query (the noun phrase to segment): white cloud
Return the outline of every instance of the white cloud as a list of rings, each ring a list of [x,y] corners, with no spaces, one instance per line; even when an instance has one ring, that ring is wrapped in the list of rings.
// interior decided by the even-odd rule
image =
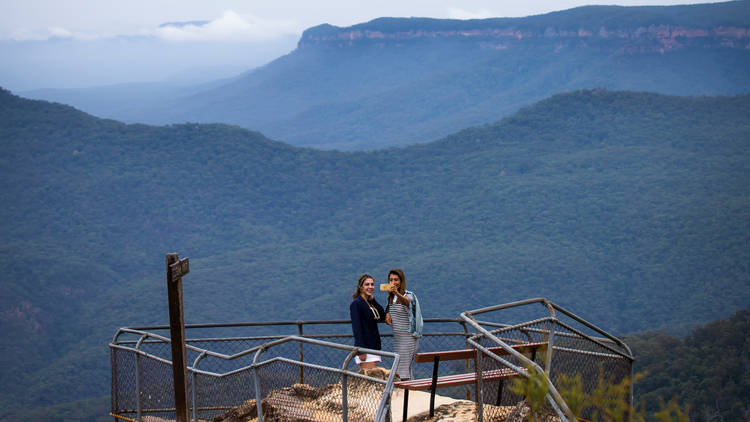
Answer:
[[[212,41],[267,41],[290,35],[299,35],[305,28],[292,21],[266,19],[247,14],[239,14],[231,10],[227,10],[219,17],[211,21],[180,22],[162,25],[155,28],[142,28],[130,33],[95,33],[71,31],[61,26],[52,26],[32,29],[26,28],[14,30],[6,39],[17,41],[42,41],[54,39],[87,40],[102,39],[119,36],[146,36],[171,41],[184,41],[189,42]]]
[[[469,11],[457,8],[452,7],[447,9],[447,17],[451,19],[483,19],[487,18],[496,17],[489,11],[485,10],[473,11]]]
[[[160,38],[172,41],[262,41],[276,38],[280,36],[302,32],[296,25],[289,21],[274,21],[263,19],[250,15],[242,15],[230,10],[226,10],[221,17],[203,24],[196,24],[190,23],[186,24],[161,26],[154,31],[154,35]]]
[[[19,29],[12,32],[7,38],[8,39],[14,41],[44,41],[54,39],[94,40],[101,37],[99,35],[74,32],[59,26],[51,26],[43,29]]]
[[[49,34],[45,31],[44,32],[34,31],[27,29],[17,29],[10,34],[9,39],[15,41],[32,41],[45,40],[49,38]]]
[[[70,31],[64,28],[55,26],[57,27],[50,27],[49,26],[48,31],[51,37],[56,38],[73,38],[74,34]]]

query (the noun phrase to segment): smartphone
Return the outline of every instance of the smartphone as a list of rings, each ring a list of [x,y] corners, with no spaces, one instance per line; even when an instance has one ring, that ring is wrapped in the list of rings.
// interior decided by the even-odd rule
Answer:
[[[384,284],[380,284],[380,290],[383,291],[390,291],[390,284],[388,283],[382,283]]]

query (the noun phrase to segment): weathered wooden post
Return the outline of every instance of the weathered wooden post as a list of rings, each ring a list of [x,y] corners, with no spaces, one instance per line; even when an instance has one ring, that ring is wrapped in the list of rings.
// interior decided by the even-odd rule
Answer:
[[[173,378],[175,401],[175,416],[177,422],[189,422],[188,391],[186,358],[185,337],[185,329],[183,309],[182,277],[189,272],[189,263],[188,258],[179,259],[178,253],[168,253],[166,257],[166,266],[169,308],[173,374]]]

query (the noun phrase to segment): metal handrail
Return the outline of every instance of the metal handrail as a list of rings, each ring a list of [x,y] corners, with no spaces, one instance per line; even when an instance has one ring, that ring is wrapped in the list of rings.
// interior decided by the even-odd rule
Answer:
[[[186,349],[197,354],[191,367],[187,368],[193,376],[193,414],[197,419],[196,374],[213,376],[222,378],[243,371],[252,370],[254,382],[258,382],[258,375],[255,371],[261,366],[276,361],[288,362],[300,366],[300,382],[302,382],[303,368],[325,368],[303,360],[302,345],[306,343],[326,346],[348,351],[340,369],[325,367],[326,370],[341,373],[342,385],[346,385],[347,377],[364,378],[387,385],[377,409],[377,421],[389,409],[395,371],[391,372],[386,382],[347,370],[348,365],[356,354],[367,353],[394,358],[392,368],[397,367],[399,356],[395,353],[360,348],[344,344],[329,342],[321,339],[351,338],[352,334],[329,333],[303,333],[303,327],[321,325],[349,325],[351,320],[295,320],[287,321],[188,324],[184,326],[187,331],[194,329],[285,326],[298,327],[298,335],[273,335],[186,339]],[[549,370],[552,351],[565,349],[553,344],[552,336],[581,337],[620,356],[630,360],[632,377],[632,352],[625,343],[601,329],[544,298],[535,298],[463,312],[458,318],[424,318],[425,324],[440,323],[456,323],[462,327],[462,331],[441,333],[425,331],[424,336],[463,335],[467,347],[474,347],[504,365],[526,375],[526,370],[489,351],[479,342],[479,338],[487,338],[502,348],[522,364],[543,371],[539,365],[514,349],[499,337],[503,331],[517,329],[523,332],[531,339],[530,333],[547,334],[550,352],[545,366]],[[134,352],[137,358],[143,357],[170,364],[169,359],[148,353],[148,344],[171,343],[170,337],[150,332],[156,330],[169,330],[168,324],[136,327],[125,327],[118,329],[109,346],[114,349]],[[486,313],[540,302],[549,312],[549,316],[516,324],[504,324],[477,320],[476,316]],[[195,343],[228,340],[260,341],[264,342],[232,354],[215,352]],[[220,373],[198,368],[211,357],[224,360],[232,360],[252,356],[252,363]],[[548,377],[549,391],[547,401],[563,420],[577,420]],[[291,341],[299,342],[300,351],[299,358],[274,357],[267,360],[259,359],[264,352],[276,346]],[[592,336],[584,333],[557,319],[557,311],[597,333]],[[527,327],[530,323],[556,323],[568,331],[557,332],[553,327]],[[136,390],[140,391],[139,372],[136,368]],[[139,396],[137,414],[140,420],[141,413]],[[136,337],[122,338],[126,333]],[[392,333],[384,333],[382,337],[390,337]],[[467,329],[467,325],[475,331],[470,333]],[[261,389],[255,388],[256,394],[260,394]],[[257,402],[261,403],[261,397],[256,397]],[[263,419],[259,413],[259,422]],[[616,350],[619,345],[622,349]]]
[[[514,349],[480,325],[466,313],[462,313],[460,317],[483,335],[493,341],[507,352],[518,359],[525,365],[529,367],[533,367],[542,373],[545,372],[539,365]],[[560,407],[569,421],[577,422],[577,418],[569,408],[549,378],[547,378],[547,382],[550,393],[546,395],[548,400],[555,408]],[[497,360],[525,376],[529,376],[526,371],[514,365],[486,349],[471,337],[468,342],[485,354]],[[484,417],[480,407],[479,416],[481,422]],[[478,391],[477,398],[482,397]],[[565,419],[562,414],[558,414],[563,419]]]
[[[627,352],[627,357],[633,359],[632,351],[623,341],[611,335],[602,329],[545,298],[533,298],[524,300],[497,305],[464,312],[460,315],[471,315],[472,317],[479,314],[516,307],[536,303],[541,303],[550,310],[550,317],[555,319],[556,321],[561,322],[554,314],[554,310],[561,312],[572,319],[593,330],[605,337],[616,344],[624,348]],[[595,338],[584,334],[579,331],[578,334],[582,335],[589,339],[593,340]],[[492,323],[482,323],[485,325],[492,325]]]
[[[491,340],[525,365],[543,371],[539,365],[515,350],[494,334],[500,331],[510,328],[528,325],[528,321],[512,326],[504,326],[500,324],[478,321],[474,316],[486,313],[536,303],[540,303],[549,310],[549,316],[531,322],[551,321],[600,346],[632,361],[634,360],[631,350],[625,343],[596,326],[573,313],[557,305],[545,298],[534,298],[504,304],[487,307],[461,313],[460,318],[476,330],[477,334],[468,339],[470,343],[496,360],[520,373],[528,376],[524,371],[502,358],[488,351],[476,341],[480,336]],[[546,394],[549,401],[562,418],[564,413],[570,421],[577,421],[576,417],[569,408],[549,378],[546,378],[550,393]],[[557,318],[554,311],[558,311],[579,323],[605,337],[606,339],[592,337],[564,323]],[[548,371],[550,370],[551,358],[552,353],[555,348],[552,341],[554,330],[548,332],[550,342],[546,365]],[[603,340],[607,340],[621,347],[625,352],[613,348],[605,344]],[[489,331],[483,325],[499,327],[503,328]],[[632,384],[631,386],[631,402],[632,400]],[[480,421],[482,417],[480,412]]]
[[[351,324],[351,320],[341,319],[336,320],[312,320],[308,321],[304,320],[286,321],[250,322],[224,323],[213,323],[185,324],[185,329],[216,328],[249,327],[279,326],[322,325]],[[169,325],[155,325],[153,326],[122,327],[132,330],[141,331],[164,330],[170,330]],[[453,322],[460,324],[462,321],[458,318],[423,318],[424,323]]]

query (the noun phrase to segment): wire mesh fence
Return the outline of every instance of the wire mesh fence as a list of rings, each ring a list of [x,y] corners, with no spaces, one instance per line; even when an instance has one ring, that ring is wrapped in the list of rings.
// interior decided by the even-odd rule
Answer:
[[[513,392],[510,387],[514,380],[524,372],[519,369],[525,368],[525,362],[520,358],[502,349],[497,349],[498,343],[492,339],[485,336],[476,337],[476,342],[495,353],[478,352],[477,366],[475,370],[477,377],[482,380],[481,399],[483,413],[485,420],[501,420],[509,411],[508,406],[514,406],[524,398]],[[547,321],[542,320],[505,328],[489,331],[509,346],[514,347],[523,352],[522,355],[531,361],[543,366],[548,350],[548,343],[545,334],[549,326]],[[519,346],[537,345],[526,349]]]
[[[244,407],[249,416],[267,420],[317,420],[382,421],[389,412],[393,378],[378,379],[358,374],[352,359],[358,349],[344,344],[294,336],[281,338],[221,338],[186,340],[189,368],[188,384],[191,418],[195,421],[221,420],[221,416]],[[169,339],[149,332],[122,328],[110,345],[112,360],[112,414],[123,419],[143,420],[147,416],[168,420],[175,415],[174,393],[171,362],[164,357],[171,353]],[[380,366],[391,370],[397,362],[397,354],[379,351],[367,351],[380,355],[382,359]],[[258,402],[262,403],[261,414],[257,415]]]
[[[559,386],[574,388],[579,397],[593,397],[603,386],[624,385],[631,389],[621,398],[627,406],[632,405],[632,367],[633,357],[628,347],[622,342],[573,314],[543,299],[536,299],[463,313],[462,318],[476,330],[477,334],[468,339],[469,343],[477,347],[478,363],[475,370],[480,390],[478,403],[484,421],[505,420],[514,405],[525,399],[529,402],[528,389],[525,397],[514,392],[510,384],[517,383],[516,388],[522,388],[517,381],[527,381],[537,369],[545,374],[549,390],[541,411],[565,419],[583,418],[590,419],[594,410],[590,407],[571,410],[558,391]],[[501,313],[508,308],[540,305],[546,308],[549,316],[513,325],[505,325],[484,321],[485,313]],[[505,376],[497,376],[501,370]]]
[[[240,324],[186,325],[190,418],[194,421],[222,421],[224,416],[244,413],[245,420],[374,421],[388,420],[394,376],[382,379],[361,375],[352,359],[356,350],[348,321],[296,321]],[[439,376],[476,373],[478,382],[468,385],[439,388],[440,395],[477,402],[478,417],[485,421],[502,421],[523,397],[510,390],[515,378],[527,376],[526,369],[531,361],[545,370],[553,387],[575,376],[581,377],[583,393],[591,394],[601,382],[618,383],[632,376],[632,355],[624,344],[566,311],[555,313],[545,300],[547,316],[510,325],[501,323],[503,311],[517,306],[526,307],[538,302],[524,303],[504,308],[466,312],[458,319],[427,319],[417,352],[477,349],[476,359],[446,361],[439,364]],[[169,338],[157,333],[168,332],[168,326],[120,329],[111,344],[112,380],[112,416],[144,421],[147,416],[174,420],[175,410]],[[564,401],[548,395],[548,411],[567,421]],[[433,364],[413,364],[413,378],[432,378]],[[397,355],[380,351],[383,368],[395,369]],[[391,333],[382,333],[382,350],[394,350]],[[225,336],[210,336],[215,330]],[[532,316],[532,312],[524,310],[523,315]],[[275,330],[284,335],[270,335]],[[589,414],[582,412],[579,416],[586,418]],[[259,416],[257,402],[262,410]]]

